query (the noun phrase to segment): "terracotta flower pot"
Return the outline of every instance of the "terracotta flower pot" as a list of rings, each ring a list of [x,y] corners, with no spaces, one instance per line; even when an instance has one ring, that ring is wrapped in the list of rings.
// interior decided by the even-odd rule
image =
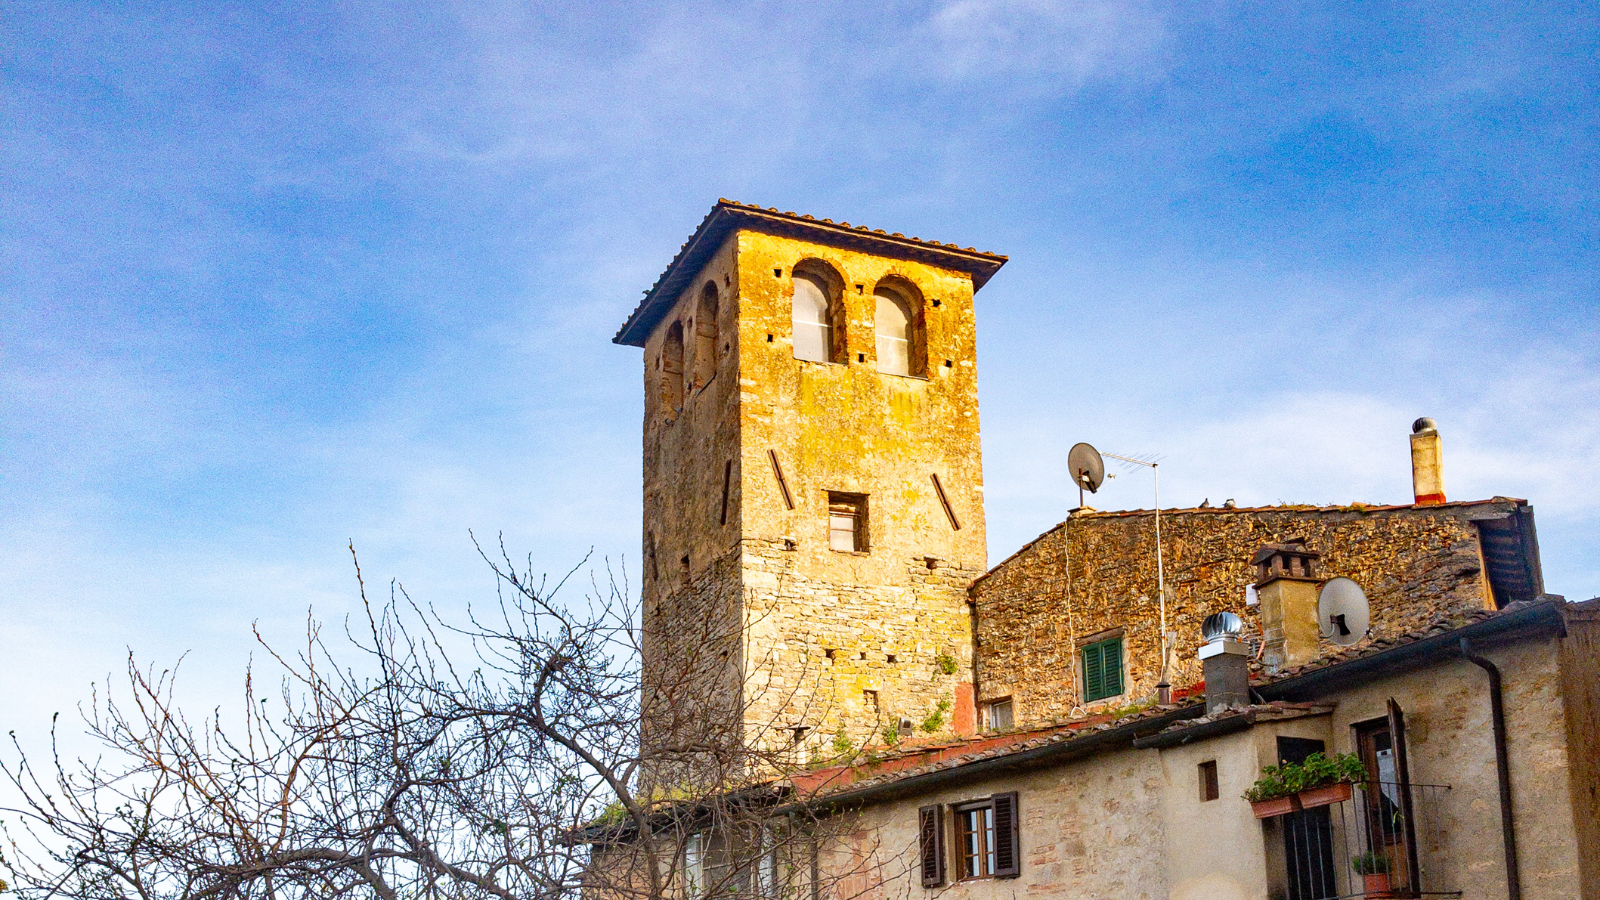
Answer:
[[[1302,808],[1309,809],[1328,805],[1349,800],[1352,795],[1352,785],[1346,781],[1299,792],[1298,798]]]
[[[1392,898],[1391,882],[1389,873],[1377,873],[1363,875],[1365,898]]]
[[[1300,804],[1298,796],[1294,795],[1285,796],[1261,801],[1252,801],[1252,808],[1256,818],[1263,819],[1283,815],[1300,810]]]

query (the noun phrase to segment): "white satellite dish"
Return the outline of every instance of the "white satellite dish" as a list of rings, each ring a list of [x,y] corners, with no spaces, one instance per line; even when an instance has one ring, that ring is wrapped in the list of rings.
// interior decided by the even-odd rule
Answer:
[[[1368,599],[1358,583],[1348,577],[1335,577],[1326,583],[1319,594],[1318,607],[1319,626],[1323,637],[1340,646],[1351,646],[1365,637],[1370,625],[1370,612]]]

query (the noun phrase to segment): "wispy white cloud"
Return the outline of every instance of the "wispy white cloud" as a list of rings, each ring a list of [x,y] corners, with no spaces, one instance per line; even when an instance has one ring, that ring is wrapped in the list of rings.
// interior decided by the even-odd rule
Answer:
[[[1131,78],[1142,81],[1165,74],[1170,35],[1162,13],[1154,4],[1130,0],[956,0],[942,5],[925,21],[923,34],[932,41],[935,52],[919,53],[939,75],[958,81],[1008,82],[1013,90],[1017,79],[1043,82],[1061,90],[1079,88],[1093,80]]]

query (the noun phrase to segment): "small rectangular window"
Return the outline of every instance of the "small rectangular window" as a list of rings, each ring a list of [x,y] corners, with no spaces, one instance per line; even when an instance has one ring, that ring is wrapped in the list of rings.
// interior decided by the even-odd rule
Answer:
[[[1084,681],[1084,701],[1091,702],[1123,694],[1122,651],[1122,637],[1117,637],[1090,644],[1082,648],[1081,653]]]
[[[958,880],[1016,877],[1020,873],[1017,793],[997,794],[981,802],[961,804],[955,807],[956,868]]]
[[[1219,796],[1219,787],[1217,769],[1217,764],[1215,760],[1209,760],[1198,764],[1199,799],[1203,802],[1217,800]]]
[[[835,493],[829,492],[829,549],[842,552],[859,552],[867,549],[865,520],[867,511],[865,495]]]
[[[990,730],[1005,730],[1013,727],[1013,703],[1010,697],[995,700],[985,704],[984,711],[985,727]]]
[[[863,690],[863,700],[865,708],[869,711],[875,714],[880,712],[879,696],[879,692],[875,690]]]

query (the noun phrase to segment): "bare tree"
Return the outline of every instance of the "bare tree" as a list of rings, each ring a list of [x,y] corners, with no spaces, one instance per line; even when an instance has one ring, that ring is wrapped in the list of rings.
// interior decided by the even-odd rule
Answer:
[[[247,671],[241,724],[225,731],[220,713],[192,720],[174,702],[175,672],[127,664],[127,696],[96,696],[84,715],[88,730],[107,752],[93,761],[29,760],[18,742],[5,772],[24,802],[7,817],[2,865],[24,896],[120,900],[339,896],[502,898],[761,896],[822,892],[815,856],[846,817],[814,815],[787,775],[804,760],[749,735],[739,689],[708,696],[720,679],[747,677],[751,662],[738,657],[738,622],[720,616],[656,617],[677,632],[645,635],[625,588],[609,576],[576,602],[514,564],[501,546],[490,563],[501,587],[490,614],[452,623],[392,585],[388,601],[370,604],[356,564],[365,617],[332,647],[309,617],[305,645],[285,653],[257,635],[279,676],[269,698]],[[641,681],[641,646],[665,641],[697,650],[669,656]],[[672,720],[647,742],[640,741],[645,706]]]

